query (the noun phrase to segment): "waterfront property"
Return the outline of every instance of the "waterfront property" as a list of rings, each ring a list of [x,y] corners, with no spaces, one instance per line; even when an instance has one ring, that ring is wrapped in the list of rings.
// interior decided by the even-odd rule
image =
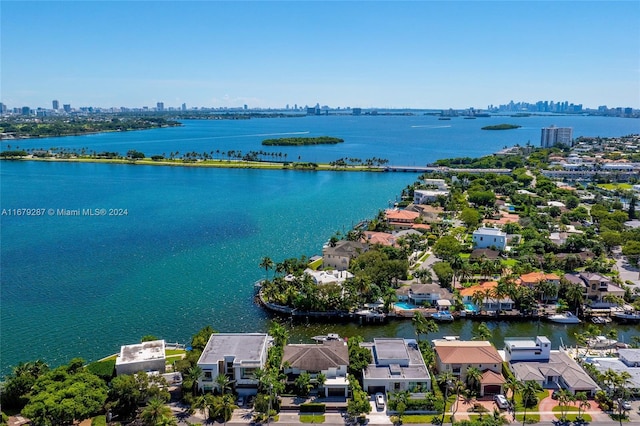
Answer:
[[[627,372],[630,376],[626,387],[636,394],[640,393],[640,349],[630,349],[618,349],[618,358],[604,357],[587,357],[585,361],[595,367],[599,372],[603,374],[610,370],[612,370],[618,373]]]
[[[247,395],[257,394],[258,381],[253,375],[258,368],[264,368],[267,358],[267,351],[273,339],[266,333],[214,333],[210,337],[197,363],[203,372],[198,381],[198,387],[201,392],[210,391],[216,388],[216,379],[221,374],[226,375],[232,384],[233,388],[238,394]]]
[[[333,247],[330,243],[323,247],[323,267],[326,269],[336,269],[340,271],[347,270],[349,266],[350,261],[354,259],[361,254],[369,250],[369,245],[365,243],[345,240],[339,240]]]
[[[494,248],[500,250],[504,250],[506,247],[507,237],[506,233],[496,228],[486,227],[481,227],[473,232],[473,242],[474,248]]]
[[[396,295],[399,301],[407,301],[416,305],[423,305],[434,306],[438,305],[439,301],[448,301],[452,300],[452,293],[447,289],[442,287],[434,283],[429,284],[413,284],[403,286],[396,290]],[[450,307],[451,303],[448,304]]]
[[[497,296],[495,292],[498,285],[497,281],[487,281],[473,286],[461,289],[459,293],[464,304],[476,305],[479,306],[480,310],[487,312],[496,312],[504,310],[508,311],[512,310],[514,306],[514,302],[509,296],[505,295]]]
[[[465,382],[467,378],[467,373],[468,369],[474,367],[482,372],[482,376],[480,380],[480,396],[499,394],[503,393],[503,385],[506,381],[502,375],[502,358],[494,346],[489,341],[465,341],[445,339],[437,339],[432,341],[436,357],[436,368],[439,373],[450,372],[461,381]]]
[[[165,340],[155,340],[136,344],[122,346],[119,354],[116,360],[115,367],[117,375],[126,374],[134,374],[141,371],[148,372],[152,372],[165,373]]]
[[[408,210],[396,209],[387,209],[385,213],[386,220],[390,227],[397,230],[398,229],[404,230],[405,229],[411,229],[416,222],[416,220],[420,217],[419,213]]]
[[[363,389],[371,395],[377,392],[398,391],[406,390],[415,394],[431,390],[431,377],[425,363],[416,341],[412,339],[392,338],[375,338],[373,342],[362,342],[361,346],[370,349],[372,356],[372,363],[363,370]]]
[[[544,388],[553,389],[566,389],[572,393],[583,392],[593,396],[599,388],[593,379],[563,350],[551,350],[551,344],[548,338],[541,336],[534,338],[509,338],[505,339],[505,360],[517,379],[522,382],[533,380]]]
[[[347,279],[353,278],[353,274],[346,270],[328,270],[316,271],[308,268],[303,272],[310,276],[317,285],[336,284],[340,285],[344,283]],[[288,276],[284,279],[293,279],[293,276]]]
[[[317,381],[318,374],[323,374],[325,378],[322,388],[324,389],[324,396],[348,396],[349,384],[347,377],[347,370],[349,362],[347,343],[343,340],[327,340],[320,344],[289,344],[285,346],[282,361],[283,372],[287,375],[287,382],[292,384],[300,374],[307,373],[311,375],[312,381]]]

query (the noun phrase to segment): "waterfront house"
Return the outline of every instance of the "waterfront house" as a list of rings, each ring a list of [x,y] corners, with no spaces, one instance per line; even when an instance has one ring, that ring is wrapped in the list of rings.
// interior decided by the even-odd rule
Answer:
[[[516,284],[528,287],[534,289],[538,285],[543,282],[548,282],[552,284],[557,288],[559,288],[560,282],[560,277],[554,273],[534,272],[529,273],[521,275],[517,281],[516,279]],[[558,297],[553,297],[548,300],[554,300]]]
[[[623,297],[626,291],[616,285],[606,276],[596,273],[582,272],[578,274],[565,274],[564,278],[569,282],[576,285],[580,285],[583,289],[584,297],[592,301],[591,305],[595,307],[607,307],[614,306],[615,303],[604,302],[603,297],[608,294]]]
[[[627,372],[630,376],[626,387],[636,394],[640,393],[640,349],[631,349],[627,348],[618,350],[618,358],[606,357],[599,358],[593,357],[585,359],[601,373],[605,373],[609,370],[612,370],[618,373]]]
[[[364,342],[360,345],[371,350],[372,362],[363,371],[363,389],[370,394],[378,392],[397,391],[402,391],[406,390],[412,393],[431,391],[431,377],[416,341],[412,339],[392,338],[375,338],[373,342]]]
[[[326,377],[323,386],[325,397],[332,396],[348,396],[349,384],[347,377],[347,372],[349,361],[347,343],[343,340],[332,340],[317,344],[289,344],[285,346],[282,361],[283,372],[287,375],[287,382],[292,384],[301,373],[309,373],[313,382],[320,373]]]
[[[585,392],[592,397],[599,388],[592,378],[580,367],[576,361],[563,350],[551,350],[550,340],[542,335],[535,338],[505,338],[505,359],[510,369],[518,380],[522,382],[532,380],[536,382],[544,388],[553,389],[566,389],[572,393]]]
[[[335,247],[329,244],[323,247],[323,268],[328,269],[347,270],[349,266],[350,261],[366,251],[368,251],[369,245],[365,243],[345,240],[336,241]]]
[[[502,295],[498,298],[495,292],[498,285],[497,281],[486,281],[476,285],[461,289],[460,293],[463,303],[477,305],[480,310],[487,311],[495,311],[504,310],[508,311],[513,309],[515,303],[508,295]]]
[[[273,339],[267,333],[214,333],[210,337],[197,363],[203,372],[198,381],[198,387],[201,392],[212,391],[216,388],[216,379],[221,374],[225,374],[233,385],[233,390],[242,395],[257,395],[258,381],[254,376],[254,372],[265,367],[268,349]]]
[[[505,250],[506,246],[507,237],[506,233],[496,228],[486,227],[481,227],[473,232],[473,244],[474,248],[494,248],[498,250]]]
[[[413,204],[427,204],[435,201],[440,197],[448,197],[450,192],[446,189],[414,189],[414,195]]]
[[[438,284],[433,283],[429,284],[414,284],[402,286],[395,291],[399,301],[406,301],[416,305],[421,305],[426,304],[430,306],[435,306],[439,303],[437,302],[446,300],[451,301],[453,297],[451,293],[448,289],[440,287]]]
[[[345,281],[354,277],[353,274],[346,270],[323,270],[319,271],[308,268],[303,273],[308,275],[313,279],[314,283],[318,285],[335,284],[342,285]],[[294,279],[291,275],[290,279]],[[288,275],[285,279],[289,278]]]
[[[441,339],[437,339],[432,341],[436,357],[436,368],[438,373],[451,372],[454,377],[466,383],[467,374],[467,370],[472,367],[479,369],[483,373],[480,382],[480,396],[492,395],[503,393],[503,385],[505,381],[502,375],[502,358],[494,346],[489,341],[468,341]]]
[[[385,211],[385,215],[388,225],[394,229],[411,229],[413,225],[420,216],[420,214],[416,212],[408,210],[393,209],[389,209]]]
[[[376,245],[376,244],[384,246],[396,246],[396,241],[397,237],[389,233],[384,232],[366,231],[364,233],[363,241],[371,245]]]
[[[162,374],[166,371],[165,340],[154,340],[135,344],[122,346],[119,354],[116,359],[115,367],[116,371],[116,375],[127,374],[134,374],[140,372],[156,372]]]

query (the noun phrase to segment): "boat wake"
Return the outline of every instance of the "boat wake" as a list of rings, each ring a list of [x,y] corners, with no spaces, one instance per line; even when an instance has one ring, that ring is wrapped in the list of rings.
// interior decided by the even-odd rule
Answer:
[[[412,125],[411,128],[435,128],[433,129],[440,128],[450,128],[453,126],[449,125]]]

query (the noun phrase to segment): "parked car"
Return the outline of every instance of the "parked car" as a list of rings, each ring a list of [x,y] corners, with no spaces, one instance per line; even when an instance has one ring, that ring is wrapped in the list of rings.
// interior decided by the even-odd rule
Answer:
[[[384,395],[381,393],[376,393],[375,396],[375,403],[377,408],[379,409],[383,409],[385,405],[384,399]]]
[[[509,408],[509,403],[507,399],[504,395],[500,394],[498,394],[494,396],[494,400],[497,406],[501,409],[505,409]]]
[[[622,409],[627,411],[632,409],[632,407],[630,401],[622,401],[621,404]]]
[[[554,390],[552,393],[551,398],[555,400],[558,396],[559,390]]]

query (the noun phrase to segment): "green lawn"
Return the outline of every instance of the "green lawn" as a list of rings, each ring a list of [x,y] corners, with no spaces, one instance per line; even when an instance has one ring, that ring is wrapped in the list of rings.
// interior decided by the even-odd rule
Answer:
[[[403,415],[402,420],[403,424],[432,424],[433,419],[437,419],[439,420],[443,417],[440,415]],[[451,420],[450,416],[445,416],[445,423],[451,423]]]
[[[605,184],[598,184],[597,186],[604,189],[609,190],[617,190],[615,189],[624,190],[629,190],[633,189],[631,184],[623,183],[607,183]]]
[[[317,415],[307,414],[301,414],[299,417],[300,422],[303,423],[324,423],[325,419],[325,416],[321,414]]]
[[[531,407],[527,408],[527,412],[532,411],[530,412],[538,411],[539,406],[539,402],[544,398],[548,396],[548,392],[545,390],[541,391],[536,394],[537,395],[538,403],[533,407]],[[524,407],[522,403],[522,398],[521,394],[516,394],[515,403],[515,410],[518,412],[524,411]]]
[[[527,413],[526,418],[526,423],[538,423],[540,420],[540,415],[538,414],[533,414]],[[516,419],[517,421],[522,422],[525,415],[521,414],[516,414]]]
[[[174,349],[166,349],[165,352],[165,356],[169,357],[170,356],[177,355],[181,355],[186,354],[186,350]]]

